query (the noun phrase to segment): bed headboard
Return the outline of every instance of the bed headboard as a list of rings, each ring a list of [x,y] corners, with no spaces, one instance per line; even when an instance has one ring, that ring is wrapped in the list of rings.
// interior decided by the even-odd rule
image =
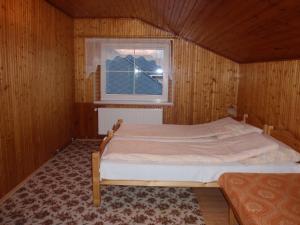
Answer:
[[[243,114],[241,122],[242,121],[243,123],[247,123],[259,128],[263,129],[263,131],[265,134],[269,134],[270,136],[270,132],[272,128],[272,126],[269,126],[266,124],[259,118],[255,116],[251,116],[250,119],[248,114]]]
[[[265,129],[264,130],[264,133],[268,134],[288,145],[290,146],[297,151],[300,152],[300,138],[297,138],[294,134],[287,130],[281,129],[271,125],[265,125],[266,123],[267,122],[255,114],[249,113],[251,114],[243,114],[247,116],[246,117],[246,122],[254,126]],[[240,117],[245,117],[245,116],[241,116],[240,114]]]
[[[263,129],[265,128],[265,124],[266,124],[264,120],[263,120],[259,117],[253,114],[248,114],[246,113],[239,117],[242,117],[242,121],[247,122],[247,123],[259,128]]]

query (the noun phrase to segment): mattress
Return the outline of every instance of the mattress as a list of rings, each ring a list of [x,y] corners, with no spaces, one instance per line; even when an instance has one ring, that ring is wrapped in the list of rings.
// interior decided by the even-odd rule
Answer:
[[[285,225],[300,224],[300,174],[253,174],[231,173],[227,173],[222,175],[219,181],[220,186],[225,193],[238,217],[242,224],[247,225],[278,225],[280,224]]]
[[[123,160],[111,160],[101,160],[100,169],[100,179],[125,180],[150,180],[173,181],[183,181],[206,182],[212,182],[217,181],[222,174],[226,172],[264,173],[300,173],[300,164],[290,162],[269,164],[251,165],[247,165],[237,162],[233,163],[211,164],[191,164],[187,165],[181,164],[176,164],[154,163],[153,162],[145,163],[130,162]]]

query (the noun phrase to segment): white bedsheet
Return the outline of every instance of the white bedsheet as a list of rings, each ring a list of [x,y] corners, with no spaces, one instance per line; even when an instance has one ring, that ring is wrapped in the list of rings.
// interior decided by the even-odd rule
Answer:
[[[124,180],[150,180],[173,181],[184,181],[207,182],[217,181],[220,176],[225,172],[229,172],[274,173],[300,173],[300,164],[292,163],[271,164],[249,165],[242,164],[238,162],[234,163],[212,164],[214,165],[204,164],[192,164],[188,165],[178,164],[166,164],[144,163],[132,163],[120,160],[101,160],[101,167],[100,169],[101,179]]]

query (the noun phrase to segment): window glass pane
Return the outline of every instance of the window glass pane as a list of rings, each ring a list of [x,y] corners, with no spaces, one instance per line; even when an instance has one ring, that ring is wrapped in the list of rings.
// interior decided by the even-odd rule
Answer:
[[[145,56],[136,56],[135,61],[135,92],[136,94],[157,95],[162,95],[162,90],[163,72],[162,67],[158,65],[156,60],[154,60],[155,53],[156,53],[162,50],[151,50],[150,54],[145,54]]]
[[[158,78],[156,72],[146,72],[140,71],[142,72],[135,73],[135,93],[137,94],[156,95],[161,95],[162,93],[162,73]]]
[[[132,55],[128,55],[124,57],[122,56],[117,56],[112,59],[110,59],[106,60],[106,71],[134,71],[134,58]]]
[[[168,41],[163,41],[159,40],[157,44],[154,40],[138,40],[135,42],[124,40],[120,40],[118,41],[114,40],[105,42],[101,48],[101,61],[102,65],[101,69],[102,92],[101,99],[106,100],[120,100],[155,101],[159,100],[163,101],[167,101],[168,90],[168,85],[166,76],[169,72],[169,45]]]
[[[161,69],[163,65],[163,56],[164,58],[163,50],[147,49],[138,49],[136,50],[135,51],[135,64],[140,70],[147,71],[154,71],[160,68]]]
[[[106,94],[133,94],[134,92],[134,72],[113,72],[107,71],[106,74]]]

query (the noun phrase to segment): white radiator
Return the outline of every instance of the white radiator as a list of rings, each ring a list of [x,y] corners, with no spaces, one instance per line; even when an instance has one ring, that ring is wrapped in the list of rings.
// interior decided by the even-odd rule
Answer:
[[[132,108],[98,108],[98,132],[101,136],[107,133],[107,131],[111,130],[113,125],[118,119],[123,119],[124,123],[145,124],[162,124],[163,118],[163,113],[162,109],[156,109],[148,108],[150,109]]]

